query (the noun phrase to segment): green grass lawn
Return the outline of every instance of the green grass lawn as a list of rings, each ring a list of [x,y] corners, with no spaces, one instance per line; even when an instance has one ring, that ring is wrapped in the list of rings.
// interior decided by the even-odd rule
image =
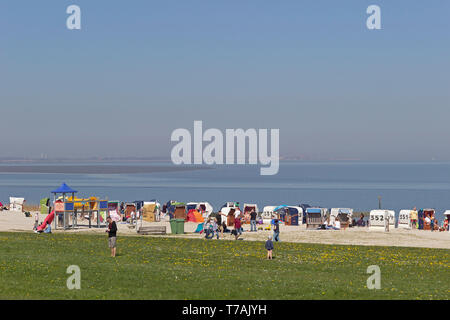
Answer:
[[[450,272],[449,249],[435,249],[352,246],[285,243],[275,244],[274,261],[265,260],[264,242],[191,239],[123,236],[118,238],[118,257],[110,258],[106,235],[68,234],[0,233],[0,299],[450,299]],[[81,290],[69,290],[66,286],[67,275],[66,270],[69,265],[78,265],[81,270]],[[366,287],[367,269],[371,265],[378,265],[381,270],[381,290],[370,290]]]

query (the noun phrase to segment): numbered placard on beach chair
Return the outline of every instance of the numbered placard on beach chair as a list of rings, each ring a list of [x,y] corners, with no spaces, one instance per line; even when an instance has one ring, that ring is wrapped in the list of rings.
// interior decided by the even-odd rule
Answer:
[[[370,213],[370,225],[369,229],[376,230],[384,231],[388,222],[388,212],[385,210],[372,210]]]
[[[398,224],[398,228],[405,229],[411,229],[411,211],[413,210],[401,210],[399,214]]]

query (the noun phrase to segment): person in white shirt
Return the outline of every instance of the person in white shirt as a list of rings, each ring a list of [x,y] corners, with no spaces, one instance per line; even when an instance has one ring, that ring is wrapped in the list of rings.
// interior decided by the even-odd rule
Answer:
[[[338,230],[340,229],[340,223],[339,219],[335,219],[334,226],[335,229]]]
[[[128,223],[133,223],[134,219],[135,221],[136,214],[134,210],[133,210],[130,215],[130,217],[128,221]]]

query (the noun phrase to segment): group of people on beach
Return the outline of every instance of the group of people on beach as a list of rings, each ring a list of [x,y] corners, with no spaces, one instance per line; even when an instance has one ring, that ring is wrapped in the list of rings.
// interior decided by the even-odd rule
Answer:
[[[245,215],[237,208],[234,213],[234,221],[231,225],[227,225],[227,220],[228,216],[220,212],[214,215],[210,215],[204,224],[202,232],[204,232],[206,239],[220,238],[224,239],[224,234],[229,233],[233,236],[235,240],[242,240],[244,221],[250,223],[250,229],[244,231],[248,232],[258,232],[258,216],[254,210]],[[419,228],[419,221],[428,227],[427,229],[433,231],[448,231],[449,227],[448,215],[444,220],[441,228],[437,219],[433,214],[425,214],[421,219],[415,207],[410,213],[411,228]],[[280,225],[278,219],[272,219],[269,229],[273,229],[273,233],[269,236],[265,244],[265,248],[267,251],[267,259],[272,259],[272,251],[274,248],[274,242],[280,242]],[[111,256],[115,258],[116,254],[117,224],[109,215],[106,219],[107,222],[108,244],[111,251]],[[39,213],[36,211],[35,216],[34,231],[40,233],[51,233],[51,220],[47,221],[48,217],[43,223],[39,224]],[[341,228],[339,219],[334,219],[332,223],[330,221],[328,216],[321,227],[328,229],[338,230]],[[140,212],[131,212],[126,216],[123,204],[123,202],[120,209],[122,221],[127,221],[139,218]],[[369,225],[365,218],[364,214],[361,213],[359,219],[352,221],[352,225],[358,227],[365,227]],[[0,201],[0,211],[6,209]]]
[[[242,214],[240,210],[236,210],[234,216],[233,230],[229,230],[225,220],[222,221],[222,217],[226,217],[227,216],[219,212],[219,214],[213,217],[209,217],[204,225],[203,230],[206,239],[212,239],[215,235],[217,239],[224,238],[224,233],[228,233],[232,234],[235,238],[235,240],[238,240],[244,231],[243,224],[243,218]],[[250,211],[250,230],[247,232],[257,232],[257,213],[254,211]],[[274,219],[272,223],[274,231],[273,238],[275,241],[279,241],[279,234],[280,232],[278,219]]]
[[[204,229],[206,239],[212,239],[216,235],[217,239],[224,238],[224,233],[229,232],[235,237],[235,240],[239,240],[244,230],[241,222],[242,216],[239,210],[235,211],[234,224],[234,229],[230,231],[227,226],[226,222],[224,221],[220,223],[216,217],[210,217],[205,224]],[[272,224],[273,228],[273,235],[270,235],[265,243],[265,248],[267,251],[267,259],[272,260],[273,258],[273,253],[274,245],[273,241],[280,242],[280,227],[278,219],[274,219]],[[249,232],[257,232],[257,215],[255,211],[250,212],[250,228]],[[222,215],[219,215],[220,220]]]
[[[439,222],[434,215],[427,215],[424,217],[424,221],[425,225],[429,227],[430,231],[444,231],[448,229],[448,219],[445,219],[442,227],[439,227]],[[411,227],[415,228],[417,224],[417,222],[415,222],[415,224]]]
[[[114,222],[110,216],[106,217],[107,224],[107,228],[105,231],[108,235],[108,245],[110,249],[111,253],[111,257],[115,257],[117,250],[117,230],[118,230],[115,220]],[[278,220],[275,220],[273,238],[271,234],[265,244],[265,248],[267,251],[267,259],[272,259],[272,253],[274,246],[272,239],[277,242],[280,241],[279,236],[280,232]],[[210,239],[216,234],[218,240],[219,238],[219,231],[222,232],[222,239],[224,229],[220,228],[221,231],[219,229],[216,218],[213,219],[209,218],[208,221],[208,226],[205,230],[205,238]],[[242,233],[243,229],[240,220],[239,216],[235,221],[234,229],[233,229],[236,241]],[[226,223],[221,224],[225,228],[227,228]]]
[[[447,217],[444,219],[441,227],[439,226],[439,222],[435,215],[431,213],[426,213],[424,217],[421,218],[422,221],[425,227],[431,231],[447,231],[448,229],[449,222]],[[415,229],[420,227],[419,226],[419,215],[417,210],[415,206],[410,214],[411,224],[411,228]]]

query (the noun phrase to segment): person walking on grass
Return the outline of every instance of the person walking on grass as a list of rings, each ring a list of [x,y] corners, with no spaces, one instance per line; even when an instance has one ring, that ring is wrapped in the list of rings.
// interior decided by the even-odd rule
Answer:
[[[108,241],[109,247],[111,250],[111,257],[115,257],[116,255],[116,243],[117,227],[115,221],[112,220],[110,216],[107,217],[108,227],[106,231],[107,233],[108,231]]]
[[[256,232],[257,230],[256,222],[257,214],[254,210],[250,213],[250,217],[251,231],[252,231]]]
[[[274,241],[278,242],[280,241],[279,237],[280,231],[279,223],[278,219],[275,219],[274,224],[274,232],[273,237]]]
[[[272,260],[272,251],[274,248],[274,246],[272,240],[272,236],[269,236],[268,239],[265,244],[265,247],[267,251],[267,259]]]

